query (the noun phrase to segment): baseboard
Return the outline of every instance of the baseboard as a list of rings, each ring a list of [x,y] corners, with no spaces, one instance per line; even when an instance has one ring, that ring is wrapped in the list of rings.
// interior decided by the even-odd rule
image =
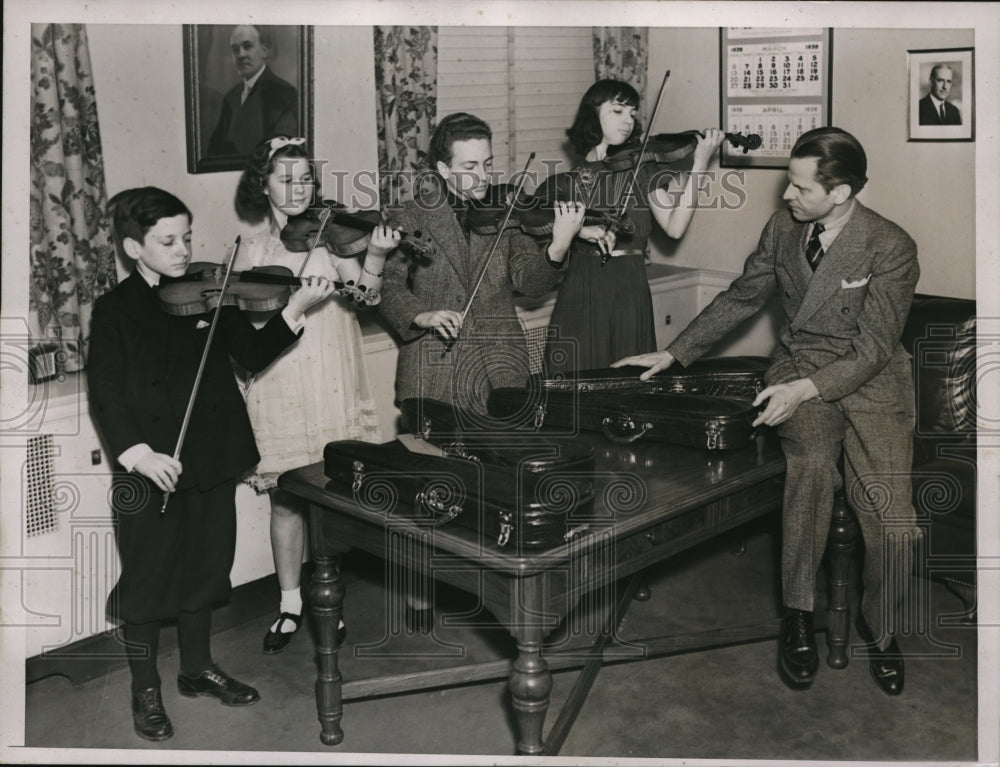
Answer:
[[[109,630],[27,659],[25,680],[28,684],[52,675],[64,675],[74,684],[80,684],[103,675],[110,671],[126,667],[127,663],[117,630]],[[217,635],[274,611],[279,591],[276,576],[272,574],[234,588],[228,601],[212,611],[212,634]],[[165,623],[165,630],[160,633],[160,654],[177,649],[177,633]]]

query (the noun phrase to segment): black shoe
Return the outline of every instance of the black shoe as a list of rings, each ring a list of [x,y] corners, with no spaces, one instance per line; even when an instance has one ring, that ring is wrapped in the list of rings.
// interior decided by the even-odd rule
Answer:
[[[434,620],[433,608],[419,609],[413,608],[410,604],[405,604],[404,617],[405,629],[410,633],[418,633],[424,635],[432,633]]]
[[[190,697],[201,695],[210,695],[220,700],[224,705],[233,706],[245,706],[250,705],[258,701],[260,696],[257,690],[228,676],[217,665],[212,664],[198,676],[191,677],[179,672],[177,680],[179,692],[183,695]]]
[[[134,729],[137,735],[151,741],[161,741],[170,738],[173,734],[172,725],[165,711],[159,687],[151,687],[132,694],[131,709],[133,717]]]
[[[812,613],[794,609],[786,608],[782,623],[780,642],[780,664],[788,682],[796,689],[804,689],[811,684],[818,669],[818,653],[814,635],[813,618]]]
[[[874,637],[869,626],[859,612],[856,624],[859,635],[865,641],[870,660],[869,665],[872,678],[876,685],[887,695],[894,696],[901,694],[904,686],[905,675],[904,658],[894,636],[885,649],[880,649],[876,646]]]
[[[263,641],[263,652],[266,654],[273,654],[281,652],[287,645],[292,637],[300,627],[302,622],[302,615],[284,612],[280,612],[277,621],[277,630],[268,629]],[[289,632],[281,632],[282,623],[286,620],[292,622],[295,627],[293,631]]]

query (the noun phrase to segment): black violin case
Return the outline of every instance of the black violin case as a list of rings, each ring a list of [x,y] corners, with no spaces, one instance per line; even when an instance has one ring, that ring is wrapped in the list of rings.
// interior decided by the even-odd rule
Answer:
[[[489,402],[490,415],[514,427],[546,428],[549,433],[572,434],[579,430],[603,432],[608,439],[622,444],[643,438],[712,450],[734,449],[748,445],[757,434],[752,424],[759,412],[751,403],[764,385],[764,374],[770,362],[767,357],[743,356],[697,360],[686,368],[672,367],[644,381],[639,380],[640,369],[632,367],[585,370],[576,375],[551,378],[531,376],[524,388],[505,388],[493,390]]]
[[[594,505],[594,451],[591,446],[571,440],[546,438],[529,429],[512,429],[455,411],[451,406],[434,400],[418,399],[402,402],[403,425],[442,454],[410,451],[398,440],[380,445],[352,440],[331,442],[324,449],[324,474],[339,485],[351,488],[359,505],[436,526],[454,523],[480,532],[482,544],[519,552],[552,548],[585,530]]]

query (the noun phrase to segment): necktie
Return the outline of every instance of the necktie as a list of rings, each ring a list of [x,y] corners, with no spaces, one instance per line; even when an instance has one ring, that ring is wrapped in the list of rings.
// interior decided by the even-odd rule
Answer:
[[[243,89],[241,95],[241,105],[245,103],[250,91],[249,85],[244,80]]]
[[[824,254],[823,247],[819,239],[820,234],[825,230],[825,225],[818,223],[814,223],[812,233],[807,244],[806,253],[807,260],[811,268],[815,271]]]
[[[946,115],[944,102],[942,102],[940,106],[940,118],[942,123],[946,123]]]

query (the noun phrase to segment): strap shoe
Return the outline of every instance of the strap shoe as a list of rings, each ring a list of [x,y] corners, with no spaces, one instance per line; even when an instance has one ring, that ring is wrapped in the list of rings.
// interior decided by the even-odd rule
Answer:
[[[815,640],[812,613],[787,607],[782,622],[780,642],[780,664],[787,681],[796,689],[804,689],[811,684],[818,669],[818,653]]]
[[[284,612],[280,612],[276,624],[276,629],[269,628],[263,640],[263,652],[266,654],[275,654],[284,650],[294,634],[298,631],[302,622],[302,615]],[[294,625],[294,629],[290,632],[281,631],[283,623],[287,620]]]
[[[856,623],[859,635],[864,640],[869,657],[869,665],[872,678],[876,685],[886,694],[892,696],[900,695],[903,691],[905,675],[904,658],[894,636],[885,650],[878,648],[871,630],[863,616],[859,612]]]
[[[173,734],[172,725],[165,711],[159,687],[151,687],[132,694],[131,707],[135,733],[143,738],[152,741],[161,741],[170,738]]]
[[[233,706],[245,706],[253,704],[259,700],[259,694],[256,689],[238,681],[229,676],[216,665],[212,664],[197,676],[191,677],[182,673],[178,673],[178,689],[181,694],[190,697],[201,695],[210,695],[221,701],[224,705]]]

